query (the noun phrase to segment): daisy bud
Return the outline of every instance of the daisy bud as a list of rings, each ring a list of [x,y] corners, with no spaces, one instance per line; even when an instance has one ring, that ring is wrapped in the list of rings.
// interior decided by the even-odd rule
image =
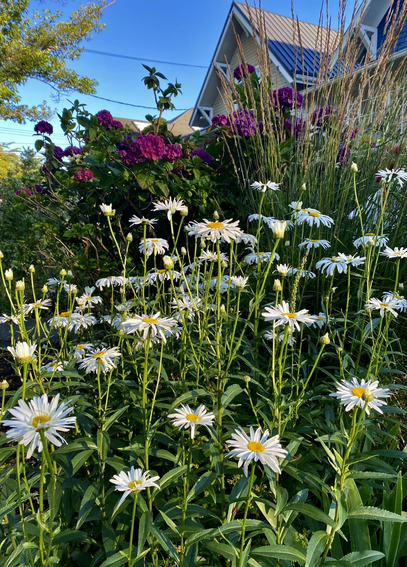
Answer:
[[[13,280],[13,273],[12,269],[9,269],[5,271],[5,276],[6,280],[10,281]]]
[[[2,380],[4,381],[0,382],[0,389],[4,391],[5,390],[8,388],[9,388],[9,382],[8,384],[7,380]]]
[[[213,217],[216,222],[219,218],[219,215],[217,211],[214,211],[213,216]]]
[[[181,250],[181,255],[184,256],[187,254],[187,251],[185,247],[182,247]]]
[[[201,238],[200,244],[200,248],[203,249],[206,247],[205,239],[203,238]]]
[[[285,242],[285,247],[289,247],[290,245],[290,241],[288,240],[286,241]]]
[[[61,269],[60,273],[61,277],[65,277],[67,274],[67,273],[65,269]]]
[[[400,282],[398,285],[399,289],[403,290],[404,288],[404,283]]]
[[[24,281],[20,280],[16,282],[16,290],[19,291],[24,291],[25,287]]]
[[[229,264],[225,261],[222,261],[221,263],[221,267],[225,269],[228,265]]]
[[[337,288],[338,287],[332,287],[331,290],[332,293],[335,293]]]
[[[2,251],[0,251],[0,259],[4,258],[4,253],[3,255]]]
[[[246,384],[246,385],[251,381],[251,377],[247,375],[246,374],[243,378]]]
[[[373,239],[371,238],[369,238],[367,242],[367,246],[372,247],[376,246],[375,245],[375,243]]]
[[[226,313],[226,309],[224,304],[222,304],[220,308],[220,312],[222,313]]]
[[[366,402],[371,402],[375,397],[373,394],[369,389],[370,388],[365,388],[363,393],[362,396],[362,400]]]
[[[107,217],[114,216],[115,212],[116,211],[112,209],[112,204],[107,205],[103,203],[104,204],[100,205],[101,212]]]
[[[48,291],[48,287],[44,284],[41,291],[42,291],[43,294],[46,294]]]
[[[285,236],[284,235],[288,222],[286,221],[275,221],[272,225],[272,230],[274,235],[277,239],[281,239]]]
[[[180,215],[185,217],[187,216],[189,211],[188,212],[188,207],[186,206],[184,206],[179,209]]]
[[[133,240],[133,235],[130,233],[128,233],[126,237],[126,241],[128,242],[132,242]]]
[[[330,342],[329,333],[327,333],[321,337],[320,340],[321,344],[326,345],[330,344]]]
[[[29,272],[31,273],[35,273],[35,269],[34,265],[30,265],[29,268]]]
[[[276,279],[274,282],[273,286],[273,290],[277,292],[278,291],[282,291],[282,285],[280,279]]]
[[[304,182],[301,187],[301,191],[306,191],[306,185]]]
[[[166,255],[163,258],[163,262],[164,268],[168,270],[172,270],[174,267],[174,263],[171,257]]]
[[[358,171],[358,167],[356,163],[352,162],[351,167],[351,171],[355,173],[359,172]]]
[[[74,276],[73,275],[72,271],[70,270],[67,271],[67,276],[70,277]]]

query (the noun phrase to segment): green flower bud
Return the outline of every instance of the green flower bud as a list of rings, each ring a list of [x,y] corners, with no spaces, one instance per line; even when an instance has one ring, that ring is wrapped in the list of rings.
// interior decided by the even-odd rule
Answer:
[[[331,342],[329,337],[329,333],[327,333],[320,338],[320,342],[324,345],[328,345]]]
[[[19,291],[24,291],[25,287],[24,281],[20,280],[16,282],[16,290]]]

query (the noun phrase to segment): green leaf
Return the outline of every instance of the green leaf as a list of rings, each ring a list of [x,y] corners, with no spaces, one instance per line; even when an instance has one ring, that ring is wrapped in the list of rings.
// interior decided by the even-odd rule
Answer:
[[[75,474],[88,459],[93,452],[93,449],[89,449],[91,450],[86,450],[79,453],[73,458],[71,462],[72,466],[72,474]]]
[[[84,531],[67,529],[61,532],[54,537],[52,541],[53,545],[57,545],[70,542],[85,542],[90,543],[95,541]]]
[[[87,489],[82,499],[80,509],[78,515],[78,521],[76,525],[76,529],[79,529],[84,522],[85,522],[93,507],[96,499],[99,493],[99,486],[95,484],[91,484]]]
[[[349,517],[349,528],[351,543],[351,548],[353,552],[358,551],[363,552],[371,549],[370,534],[367,519],[357,519]],[[350,514],[355,510],[362,506],[363,503],[354,479],[347,478],[347,488],[346,501],[347,513]]]
[[[116,422],[127,409],[129,406],[127,405],[119,409],[112,415],[107,419],[103,427],[104,431],[108,431],[111,426]]]
[[[394,474],[377,472],[369,471],[352,471],[349,476],[354,479],[381,480],[391,480],[395,478],[397,476]]]
[[[137,549],[137,554],[138,556],[142,553],[145,542],[150,532],[152,523],[152,513],[149,511],[145,511],[142,515],[139,522],[138,542]]]
[[[356,551],[358,552],[352,552],[341,558],[345,561],[349,562],[354,567],[364,567],[369,564],[379,560],[385,556],[382,552],[370,550],[367,550],[362,552]]]
[[[319,522],[321,522],[334,528],[337,527],[333,519],[329,517],[326,513],[309,504],[304,503],[300,502],[290,502],[284,507],[283,512],[287,510],[292,510],[310,517]]]
[[[156,538],[166,553],[167,553],[179,564],[179,558],[177,553],[172,543],[166,535],[158,528],[153,524],[151,526],[151,532]]]
[[[189,493],[187,497],[187,502],[191,501],[194,498],[199,494],[206,489],[212,484],[215,479],[217,475],[213,472],[208,471],[201,475],[199,479],[192,488]]]
[[[101,567],[119,567],[127,562],[128,562],[128,557],[123,553],[125,552],[118,552],[111,556],[103,562],[100,566]]]
[[[318,564],[318,560],[323,552],[328,538],[328,534],[323,531],[316,531],[312,536],[308,543],[306,554],[306,558],[305,567],[313,567]]]
[[[252,555],[262,557],[269,557],[275,559],[286,559],[292,561],[296,561],[305,562],[306,558],[304,554],[299,551],[295,548],[289,546],[281,545],[270,545],[268,546],[264,546],[252,549]]]
[[[398,563],[398,555],[402,528],[402,524],[398,522],[395,525],[391,526],[391,535],[388,549],[386,555],[386,567],[397,567]],[[400,470],[395,489],[392,490],[395,491],[394,512],[401,515],[403,502],[403,477]]]
[[[237,550],[231,545],[228,545],[216,542],[209,542],[205,544],[205,548],[215,552],[215,553],[224,557],[230,561],[235,560],[238,554]]]
[[[170,486],[173,480],[179,480],[186,471],[189,465],[183,465],[171,470],[164,475],[159,481],[160,489],[155,489],[153,494],[157,493],[159,490],[162,491]]]
[[[360,506],[348,512],[348,519],[356,519],[377,520],[382,521],[403,522],[407,522],[407,517],[404,517],[398,514],[381,509],[382,508]]]
[[[226,408],[236,396],[240,394],[243,390],[240,385],[236,384],[232,384],[234,385],[229,386],[223,394],[221,400],[221,404],[223,408]]]

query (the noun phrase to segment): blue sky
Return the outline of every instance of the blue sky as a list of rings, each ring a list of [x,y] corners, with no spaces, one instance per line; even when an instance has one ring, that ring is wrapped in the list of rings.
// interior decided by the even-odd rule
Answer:
[[[87,49],[140,58],[149,66],[154,66],[172,82],[176,80],[182,84],[182,95],[173,100],[180,112],[168,113],[165,118],[171,118],[194,105],[231,5],[231,0],[204,0],[200,2],[185,0],[119,0],[103,11],[104,29],[83,45]],[[69,62],[71,67],[81,74],[97,80],[99,84],[95,95],[112,100],[142,106],[153,106],[152,93],[142,85],[142,77],[146,74],[141,61],[96,54],[84,51],[79,61]],[[53,93],[51,87],[30,79],[20,90],[23,104],[34,105],[45,100],[51,107],[60,111],[76,98],[87,105],[87,110],[93,113],[106,108],[116,117],[143,119],[147,113],[155,114],[152,110],[118,104],[75,93],[56,102],[52,100]],[[32,146],[36,138],[32,136],[34,123],[28,122],[24,125],[18,125],[10,121],[0,121],[0,143],[11,143],[10,149]],[[298,19],[318,24],[321,8],[321,0],[294,0],[294,11]],[[66,14],[79,8],[81,0],[64,0],[63,5],[51,0],[31,0],[32,7],[53,9],[60,9]],[[291,0],[263,0],[261,8],[291,17]],[[53,141],[62,146],[66,145],[56,116],[50,120],[54,127]],[[330,5],[331,27],[337,28],[338,0],[333,0]],[[172,62],[200,66],[194,67],[168,64]],[[150,60],[162,61],[167,63],[154,63]]]

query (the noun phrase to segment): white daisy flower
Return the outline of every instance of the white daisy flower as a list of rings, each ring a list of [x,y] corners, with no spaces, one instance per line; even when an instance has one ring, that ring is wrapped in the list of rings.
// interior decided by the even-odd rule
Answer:
[[[108,288],[112,286],[123,286],[124,280],[122,276],[107,276],[96,281],[95,284],[100,290],[103,290],[105,286],[106,287]]]
[[[390,301],[382,301],[376,298],[372,298],[368,300],[365,306],[368,310],[379,309],[380,311],[380,316],[383,317],[386,312],[389,312],[396,317],[398,316],[397,310],[401,309],[400,302],[396,299],[390,299]]]
[[[382,301],[388,303],[392,301],[397,301],[400,305],[399,309],[403,311],[407,311],[407,299],[403,296],[393,292],[385,292],[383,295]]]
[[[80,361],[87,353],[93,351],[94,353],[95,346],[91,343],[85,343],[74,346],[73,355],[76,360]]]
[[[181,211],[185,210],[185,203],[180,199],[174,198],[173,200],[171,197],[163,202],[153,203],[154,206],[153,211],[166,211],[168,220],[170,220],[173,214],[177,211]]]
[[[405,181],[407,181],[407,172],[403,169],[399,168],[395,170],[393,169],[391,170],[387,168],[386,169],[380,170],[376,173],[376,178],[381,178],[385,183],[389,183],[393,181],[397,182],[400,188],[402,187]]]
[[[382,252],[380,254],[389,258],[407,258],[407,248],[402,248],[396,247],[393,249],[389,248],[391,247],[386,246],[385,250]]]
[[[284,301],[282,303],[277,305],[276,307],[266,306],[262,315],[266,321],[274,321],[274,327],[279,327],[277,326],[288,324],[291,331],[300,330],[299,322],[305,324],[314,323],[315,317],[309,314],[308,310],[304,309],[294,313],[290,311],[290,308],[288,302]]]
[[[125,313],[131,311],[132,308],[134,307],[136,300],[128,300],[121,304],[115,305],[115,309],[120,313]]]
[[[320,239],[312,239],[306,238],[303,242],[298,245],[299,248],[304,248],[308,249],[317,248],[321,247],[325,249],[330,247],[331,246],[329,241],[328,240]]]
[[[15,347],[8,346],[7,349],[17,361],[21,364],[27,364],[31,362],[36,359],[35,354],[34,355],[37,345],[35,341],[34,343],[22,341],[16,343]]]
[[[99,368],[102,373],[106,373],[112,369],[116,368],[116,359],[122,355],[117,347],[112,348],[95,352],[86,353],[86,354],[79,366],[80,369],[84,369],[86,374],[92,372],[97,373]]]
[[[301,201],[293,201],[288,205],[294,212],[298,213],[302,210],[302,206],[303,202]]]
[[[280,184],[269,181],[266,183],[264,183],[257,181],[253,183],[252,182],[251,187],[253,190],[257,190],[262,192],[266,192],[267,190],[268,189],[274,191],[278,191],[280,190],[279,185],[280,187]]]
[[[230,218],[223,221],[209,221],[205,218],[202,222],[192,221],[186,228],[186,229],[190,236],[194,236],[198,238],[203,238],[210,239],[213,243],[223,238],[228,243],[237,238],[243,231],[238,227],[239,221],[232,221]]]
[[[372,239],[376,247],[380,247],[384,245],[387,245],[388,239],[389,238],[385,235],[377,235],[373,233],[366,233],[365,235],[355,240],[353,243],[355,247],[360,247],[358,246],[366,245]]]
[[[244,289],[246,286],[247,282],[249,278],[247,276],[246,278],[241,276],[232,276],[230,279],[233,286],[238,289]]]
[[[165,280],[170,280],[172,275],[173,281],[177,281],[181,278],[181,273],[175,270],[160,269],[155,272],[150,272],[146,277],[146,286],[156,282],[158,280],[161,282]]]
[[[3,323],[9,323],[13,322],[14,324],[19,325],[20,321],[18,315],[14,315],[10,316],[5,314],[4,313],[2,317],[0,317],[0,324]]]
[[[71,312],[66,311],[59,313],[59,317],[57,314],[54,318],[48,320],[48,324],[50,325],[54,324],[59,327],[63,328],[66,327],[71,316]]]
[[[284,341],[285,334],[284,332],[278,333],[274,331],[268,331],[263,335],[263,339],[272,341],[274,339],[280,342]],[[293,346],[295,344],[296,340],[292,332],[290,330],[287,337],[287,342],[289,346]]]
[[[307,270],[301,270],[300,277],[305,278],[312,279],[316,277],[316,274],[311,271]],[[288,273],[288,275],[294,275],[298,273],[298,269],[296,268],[289,268]]]
[[[302,225],[305,221],[310,227],[314,226],[319,227],[321,224],[329,228],[335,223],[332,218],[326,215],[324,215],[316,209],[306,208],[299,211],[298,215],[295,220],[298,225]]]
[[[278,264],[276,267],[275,273],[277,271],[282,277],[286,277],[288,275],[291,268],[289,265],[285,264]]]
[[[46,372],[60,372],[64,369],[67,362],[63,362],[56,360],[52,361],[54,362],[48,362],[48,364],[44,364],[44,366],[41,366],[41,371]]]
[[[254,431],[253,427],[250,427],[250,436],[247,435],[243,429],[240,427],[232,433],[232,439],[227,440],[228,445],[233,449],[226,455],[230,457],[235,456],[239,458],[238,467],[243,466],[244,475],[248,477],[248,465],[253,460],[267,466],[273,471],[277,473],[281,473],[277,457],[284,458],[288,455],[288,451],[282,447],[279,441],[279,436],[277,435],[268,439],[269,435],[268,429],[262,434],[261,427]]]
[[[275,220],[274,219],[271,223],[270,227],[272,231],[274,236],[278,239],[282,239],[284,236],[286,230],[289,223],[289,221]]]
[[[339,256],[334,256],[329,258],[327,257],[323,258],[316,263],[316,268],[321,270],[323,272],[325,271],[327,277],[332,275],[336,269],[340,273],[347,273],[347,268],[348,264],[343,256],[337,255]]]
[[[59,394],[49,401],[46,393],[40,397],[34,397],[27,403],[23,400],[19,400],[18,405],[13,408],[8,410],[13,417],[11,419],[2,421],[3,426],[12,428],[6,434],[7,438],[11,439],[29,447],[27,454],[27,459],[30,459],[36,447],[40,453],[43,448],[40,431],[44,431],[45,436],[49,442],[58,447],[66,441],[57,431],[66,432],[72,427],[77,418],[73,417],[65,417],[74,409],[64,402],[58,407],[59,398]]]
[[[248,244],[252,246],[252,247],[256,245],[257,243],[257,238],[253,235],[246,233],[243,232],[235,238],[235,243],[237,244],[243,242],[244,244]]]
[[[40,309],[46,310],[50,308],[52,304],[52,303],[51,299],[43,299],[45,300],[40,299],[35,302],[23,305],[24,313],[27,314],[31,313],[33,311]]]
[[[130,224],[134,226],[141,225],[147,225],[151,227],[153,227],[154,224],[158,222],[158,219],[147,219],[143,216],[141,218],[135,215],[129,219]]]
[[[385,388],[378,388],[378,380],[373,381],[369,379],[366,383],[363,378],[360,383],[356,377],[352,377],[351,381],[342,380],[336,383],[337,385],[337,390],[335,393],[331,393],[330,396],[339,399],[341,404],[346,406],[344,411],[349,411],[355,407],[359,407],[364,408],[367,402],[366,411],[369,416],[370,409],[373,409],[382,414],[381,406],[387,405],[386,402],[380,399],[390,397],[391,394],[389,390]]]
[[[181,404],[181,408],[175,410],[175,413],[169,414],[168,417],[171,421],[173,425],[179,429],[184,429],[191,428],[191,439],[193,439],[195,434],[195,429],[197,425],[203,425],[208,429],[212,424],[212,423],[215,418],[214,414],[210,412],[208,413],[204,405],[200,405],[196,410],[192,410],[190,406]]]
[[[199,257],[199,260],[211,262],[218,262],[218,256],[216,252],[208,251],[210,250],[206,251],[204,249]],[[221,262],[227,262],[228,264],[229,260],[228,257],[223,253],[219,253],[219,258]]]
[[[250,265],[255,264],[269,262],[272,253],[270,252],[255,252],[252,248],[251,251],[243,260],[246,263]],[[280,256],[275,251],[272,261],[276,260],[280,260]]]
[[[86,308],[88,307],[91,308],[96,305],[102,303],[102,297],[98,296],[94,296],[92,295],[95,290],[94,286],[90,287],[86,286],[85,289],[84,294],[78,298],[76,298],[76,300],[80,305],[81,307]]]
[[[45,286],[50,287],[56,286],[60,284],[62,282],[59,279],[54,277],[55,278],[50,278],[45,282]]]
[[[343,253],[339,253],[338,256],[340,258],[349,265],[356,267],[363,265],[366,259],[366,257],[360,257],[355,255],[357,254],[351,255],[347,255]]]
[[[115,214],[115,210],[112,209],[112,204],[108,204],[102,203],[102,205],[99,205],[101,212],[106,216],[112,216]]]
[[[327,323],[327,319],[326,315],[322,312],[318,313],[320,314],[314,316],[314,324],[315,324],[320,328],[321,328]]]
[[[73,331],[76,333],[82,329],[87,329],[94,325],[98,322],[96,318],[92,314],[88,313],[83,314],[74,312],[71,317],[68,327],[68,331]]]
[[[153,338],[157,336],[161,338],[166,343],[166,338],[165,331],[174,332],[179,331],[178,322],[173,318],[166,318],[160,317],[160,311],[149,316],[145,314],[141,315],[136,315],[131,318],[126,318],[123,323],[123,326],[125,333],[130,334],[135,332],[142,333],[142,338],[147,340],[147,337]]]
[[[63,286],[64,291],[69,294],[76,294],[78,290],[77,287],[77,285],[64,283]]]
[[[169,244],[167,240],[159,238],[146,238],[144,243],[144,240],[140,241],[139,248],[139,252],[144,255],[144,252],[148,256],[153,255],[151,254],[157,255],[157,254],[161,255],[166,253],[169,248]]]
[[[182,320],[182,316],[186,316],[189,320],[193,320],[197,311],[199,310],[202,304],[202,299],[199,297],[192,298],[187,295],[184,296],[180,297],[179,296],[178,301],[174,298],[169,303],[172,309],[177,311],[177,313],[174,313],[174,317],[178,320]]]
[[[146,471],[143,473],[142,469],[136,469],[132,466],[129,472],[121,471],[118,475],[114,475],[110,480],[110,482],[116,485],[115,490],[122,492],[124,492],[115,509],[117,510],[130,493],[137,493],[148,488],[155,487],[160,488],[156,482],[161,477],[155,476],[150,478],[150,472]]]
[[[100,320],[101,322],[105,322],[112,326],[118,330],[122,330],[122,318],[118,315],[112,315],[114,316],[107,314],[109,315],[105,315],[101,316]]]

